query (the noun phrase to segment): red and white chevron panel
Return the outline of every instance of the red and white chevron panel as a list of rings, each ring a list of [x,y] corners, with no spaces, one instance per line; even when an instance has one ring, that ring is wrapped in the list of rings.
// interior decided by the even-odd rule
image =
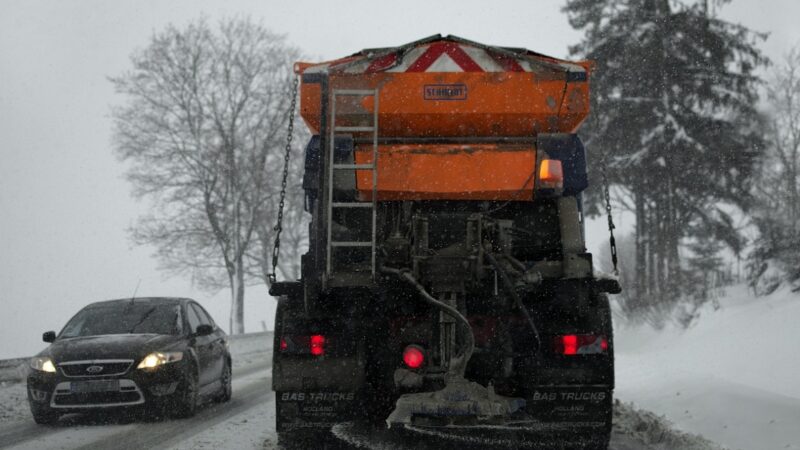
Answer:
[[[390,72],[532,72],[531,63],[525,59],[512,57],[502,53],[494,53],[481,48],[455,42],[443,40],[412,48],[405,53],[399,61],[400,52],[396,51],[374,58],[364,57],[353,57],[313,66],[307,69],[307,73],[334,71],[340,70],[344,73],[358,74],[363,73]]]

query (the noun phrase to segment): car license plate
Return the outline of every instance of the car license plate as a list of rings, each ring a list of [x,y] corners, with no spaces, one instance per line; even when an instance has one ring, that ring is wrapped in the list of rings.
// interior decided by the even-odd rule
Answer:
[[[119,380],[104,380],[100,381],[71,382],[70,388],[73,393],[91,393],[96,392],[119,391]]]

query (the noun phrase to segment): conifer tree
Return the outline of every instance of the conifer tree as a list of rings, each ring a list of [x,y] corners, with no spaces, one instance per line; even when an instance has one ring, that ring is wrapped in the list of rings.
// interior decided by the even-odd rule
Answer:
[[[699,229],[713,230],[712,239],[719,239],[738,251],[742,243],[723,204],[745,206],[753,163],[763,148],[755,107],[759,80],[754,70],[768,62],[755,45],[765,37],[740,25],[727,22],[711,15],[707,4],[694,4],[663,0],[568,0],[564,9],[573,27],[584,31],[584,40],[570,49],[573,54],[596,62],[592,78],[592,115],[584,130],[588,155],[594,168],[605,161],[611,183],[625,192],[636,219],[635,284],[629,287],[644,309],[654,300],[671,303],[685,293],[683,279],[688,266],[681,258],[682,240]]]

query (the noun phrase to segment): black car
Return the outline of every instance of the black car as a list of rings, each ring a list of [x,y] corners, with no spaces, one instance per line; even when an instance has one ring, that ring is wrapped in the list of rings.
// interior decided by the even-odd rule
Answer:
[[[225,334],[198,303],[190,299],[176,298],[137,298],[99,302],[88,305],[71,318],[58,335],[51,331],[44,333],[43,340],[52,344],[31,360],[27,382],[29,403],[36,423],[55,423],[61,414],[112,408],[144,408],[148,411],[167,412],[179,417],[191,417],[202,399],[212,399],[223,402],[231,398],[231,359]]]

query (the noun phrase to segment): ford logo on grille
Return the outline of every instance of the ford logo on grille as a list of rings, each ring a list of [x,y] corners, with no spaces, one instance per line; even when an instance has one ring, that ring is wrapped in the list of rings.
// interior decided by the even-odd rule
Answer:
[[[103,366],[95,365],[93,365],[86,368],[86,372],[94,374],[98,373],[103,371]]]

